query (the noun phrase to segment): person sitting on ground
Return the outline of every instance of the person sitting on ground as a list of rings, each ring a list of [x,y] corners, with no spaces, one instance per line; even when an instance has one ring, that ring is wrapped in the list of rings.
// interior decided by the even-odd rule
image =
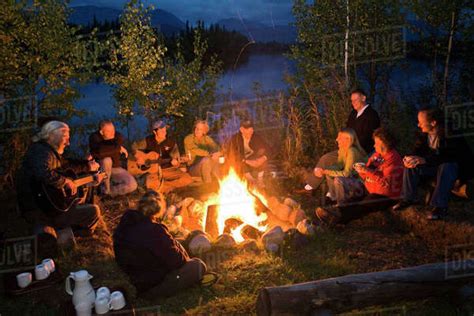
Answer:
[[[352,220],[359,218],[369,213],[386,209],[396,204],[400,196],[401,192],[403,172],[403,163],[401,158],[395,147],[395,140],[391,133],[384,128],[380,128],[375,130],[373,134],[375,151],[371,156],[365,166],[356,164],[355,169],[364,183],[364,186],[367,193],[361,201],[340,206],[324,208],[319,206],[316,210],[316,216],[323,222],[328,224],[347,223]]]
[[[165,212],[165,207],[161,195],[153,191],[149,191],[139,201],[138,210],[127,210],[122,217],[113,235],[115,257],[118,264],[127,274],[139,293],[146,298],[151,298],[171,296],[196,284],[201,280],[207,269],[205,263],[197,258],[190,259],[189,255],[179,242],[171,236],[167,227],[161,221]]]
[[[338,144],[338,158],[336,164],[323,168],[316,168],[315,175],[320,178],[325,176],[329,189],[328,195],[329,199],[338,204],[357,198],[364,192],[362,183],[353,168],[353,165],[358,162],[367,162],[367,156],[364,150],[360,145],[354,130],[350,128],[344,128],[339,131],[336,140]]]
[[[53,187],[59,190],[66,190],[75,195],[78,189],[72,179],[62,175],[61,171],[70,170],[77,174],[97,171],[100,167],[98,163],[94,161],[67,159],[63,157],[64,150],[69,144],[69,128],[67,124],[59,121],[50,121],[43,125],[39,133],[33,137],[33,143],[29,146],[17,175],[17,195],[19,208],[26,220],[32,224],[50,226],[57,230],[71,227],[74,233],[80,236],[87,236],[93,233],[101,216],[100,208],[94,204],[79,204],[74,206],[66,212],[57,211],[45,206],[39,199],[40,194],[45,195],[39,191],[43,186]]]
[[[116,132],[113,122],[109,120],[102,120],[99,124],[99,130],[90,135],[89,140],[90,153],[94,159],[98,160],[101,166],[107,175],[107,177],[103,182],[104,190],[103,195],[109,195],[112,197],[129,193],[135,191],[137,187],[137,183],[135,179],[128,171],[121,167],[120,157],[123,153],[127,158],[128,154],[126,149],[123,145],[123,137],[120,133]]]
[[[243,175],[250,182],[263,186],[263,178],[270,152],[269,147],[260,135],[254,133],[254,126],[252,120],[245,119],[240,122],[240,128],[238,133],[234,134],[226,144],[225,147],[225,159],[227,165],[233,167],[238,174]],[[254,177],[255,173],[257,176],[257,181]]]
[[[405,156],[403,161],[405,166],[403,178],[403,189],[401,201],[392,208],[395,210],[399,210],[416,203],[418,198],[418,184],[434,180],[436,182],[435,187],[429,202],[430,209],[426,219],[435,220],[444,218],[448,212],[448,200],[457,178],[462,177],[469,173],[472,164],[470,150],[463,138],[447,138],[445,134],[443,113],[440,109],[434,108],[430,109],[421,109],[418,113],[418,126],[422,133],[417,141],[412,155]]]
[[[144,139],[133,143],[132,146],[133,152],[129,160],[137,162],[128,166],[144,166],[147,159],[154,161],[154,166],[144,172],[139,168],[129,168],[130,172],[135,175],[141,175],[146,173],[146,187],[163,193],[167,193],[177,188],[188,186],[192,181],[191,176],[186,172],[180,170],[179,166],[182,161],[176,141],[167,137],[167,130],[168,126],[164,120],[158,120],[152,124],[152,134],[148,136]]]
[[[370,154],[373,150],[374,143],[372,137],[374,130],[380,127],[380,120],[378,114],[370,105],[366,103],[366,93],[360,89],[356,89],[352,91],[350,96],[353,109],[349,115],[345,126],[354,130],[361,146],[367,154]],[[326,168],[336,163],[338,158],[338,151],[332,151],[325,154],[320,158],[312,172],[305,179],[306,184],[304,188],[306,190],[298,190],[304,193],[309,193],[313,190],[317,190],[323,179],[315,174],[317,168]]]
[[[204,183],[211,183],[213,176],[217,179],[219,176],[219,162],[218,160],[221,155],[219,151],[219,147],[213,139],[207,135],[209,130],[209,126],[207,122],[203,120],[198,120],[194,125],[193,133],[186,136],[184,140],[184,145],[186,153],[190,156],[190,161],[188,162],[189,168],[189,173],[193,176],[201,177]]]

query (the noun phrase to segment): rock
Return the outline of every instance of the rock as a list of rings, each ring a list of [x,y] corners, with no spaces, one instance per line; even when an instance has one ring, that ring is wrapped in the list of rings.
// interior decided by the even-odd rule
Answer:
[[[255,240],[247,240],[239,244],[239,249],[243,250],[244,251],[258,252],[259,251],[257,243]]]
[[[300,208],[300,204],[294,200],[288,197],[284,199],[283,204],[284,204],[291,207],[292,208]]]
[[[292,207],[288,206],[289,205],[279,203],[279,204],[274,206],[271,210],[274,215],[279,219],[283,221],[290,221],[290,216],[293,211]]]
[[[226,220],[225,219],[225,224],[224,233],[228,233],[227,234],[231,233],[231,231],[239,226],[243,223],[241,220],[234,218],[230,218]]]
[[[293,228],[289,230],[286,233],[284,240],[284,246],[288,248],[297,250],[302,248],[306,246],[309,242],[309,238],[308,236],[301,233],[296,229]]]
[[[198,255],[211,249],[211,245],[210,241],[206,235],[200,234],[192,238],[189,244],[189,248],[190,252],[194,255]]]
[[[188,209],[190,216],[197,218],[201,218],[204,216],[205,212],[204,208],[204,204],[203,202],[198,200],[194,200],[188,207]]]
[[[246,225],[242,228],[241,233],[242,237],[243,237],[246,239],[258,239],[263,234],[260,231],[252,226],[248,225]]]
[[[275,226],[264,234],[262,237],[262,242],[263,240],[264,245],[271,243],[277,244],[277,245],[281,244],[284,238],[285,234],[280,226]]]
[[[265,249],[269,252],[274,254],[278,252],[279,246],[277,244],[273,243],[269,243],[265,245]]]
[[[301,234],[306,235],[310,235],[308,236],[314,235],[315,231],[315,229],[313,225],[310,220],[306,219],[300,221],[297,226],[297,229]]]
[[[217,239],[215,245],[219,247],[227,248],[231,248],[236,245],[236,243],[234,239],[231,235],[227,234],[221,234]]]
[[[295,227],[296,227],[298,223],[306,218],[306,216],[303,210],[299,209],[294,209],[289,216],[288,220],[294,228]]]
[[[270,197],[267,199],[268,207],[273,213],[273,209],[276,207],[281,204],[277,198],[275,197]]]

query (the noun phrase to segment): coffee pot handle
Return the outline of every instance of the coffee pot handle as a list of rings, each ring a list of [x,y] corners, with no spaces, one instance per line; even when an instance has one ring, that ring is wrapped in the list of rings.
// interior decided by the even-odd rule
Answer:
[[[73,293],[71,289],[71,282],[72,276],[68,276],[66,279],[65,284],[65,289],[68,294],[72,296],[73,294]]]

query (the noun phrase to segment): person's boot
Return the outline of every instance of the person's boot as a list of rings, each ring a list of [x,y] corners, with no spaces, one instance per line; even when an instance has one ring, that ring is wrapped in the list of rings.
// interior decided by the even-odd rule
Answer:
[[[447,208],[437,207],[433,207],[428,214],[426,218],[429,220],[441,220],[447,217],[448,213],[448,209]]]

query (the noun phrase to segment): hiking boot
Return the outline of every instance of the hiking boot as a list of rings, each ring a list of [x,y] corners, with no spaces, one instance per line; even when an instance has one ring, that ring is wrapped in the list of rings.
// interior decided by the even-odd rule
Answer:
[[[340,220],[341,216],[340,211],[336,208],[327,208],[317,207],[315,213],[317,218],[323,223],[330,226],[335,224]]]
[[[400,211],[414,204],[416,204],[412,201],[405,200],[401,200],[396,204],[392,207],[393,212],[394,211]]]
[[[441,220],[447,217],[448,213],[448,209],[446,208],[437,207],[433,207],[430,212],[426,217],[429,220]]]

